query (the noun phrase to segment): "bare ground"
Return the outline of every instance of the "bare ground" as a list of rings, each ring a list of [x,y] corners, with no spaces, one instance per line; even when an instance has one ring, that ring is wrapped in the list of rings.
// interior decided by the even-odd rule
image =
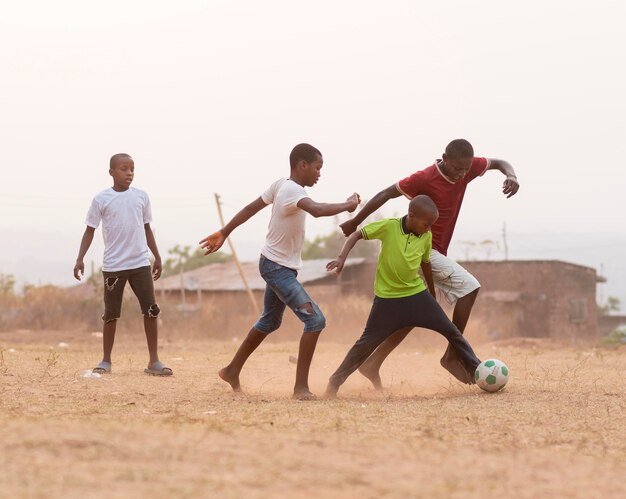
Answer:
[[[556,497],[626,497],[626,382],[623,375],[626,350],[575,349],[540,341],[480,345],[475,349],[482,358],[497,357],[510,366],[511,379],[504,391],[492,395],[457,383],[437,365],[442,346],[411,341],[397,349],[382,370],[387,392],[375,393],[358,373],[349,379],[336,401],[300,402],[289,400],[296,366],[288,361],[297,351],[296,341],[264,343],[245,367],[241,378],[246,395],[235,395],[215,374],[229,360],[240,341],[162,340],[161,358],[176,371],[172,378],[149,377],[142,372],[148,357],[140,333],[123,333],[116,344],[113,373],[100,379],[83,379],[80,373],[96,364],[100,355],[100,339],[87,333],[51,332],[0,332],[0,497],[52,497],[111,498],[134,497],[298,498],[407,497],[453,498],[507,495],[517,498]],[[349,347],[322,338],[312,365],[311,389],[320,395],[329,376]]]

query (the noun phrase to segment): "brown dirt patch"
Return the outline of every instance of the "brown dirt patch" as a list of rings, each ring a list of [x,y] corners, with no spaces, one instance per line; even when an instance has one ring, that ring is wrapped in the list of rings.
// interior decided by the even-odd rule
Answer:
[[[120,334],[114,354],[114,373],[100,379],[84,379],[79,374],[99,361],[101,340],[87,333],[0,333],[0,495],[7,497],[139,497],[301,498],[404,497],[458,498],[503,494],[513,497],[626,497],[626,383],[623,376],[626,350],[529,348],[522,344],[493,344],[476,347],[479,356],[502,358],[511,368],[511,380],[503,392],[491,394],[455,382],[437,364],[442,348],[423,345],[417,338],[399,348],[384,367],[383,378],[389,391],[378,395],[358,373],[349,379],[336,401],[300,402],[289,400],[296,367],[288,359],[297,352],[297,342],[267,342],[251,358],[242,375],[245,395],[235,396],[215,373],[230,359],[239,342],[163,339],[161,358],[176,371],[172,378],[155,378],[142,374],[147,355],[141,332]],[[323,336],[312,365],[311,389],[318,394],[348,348]]]

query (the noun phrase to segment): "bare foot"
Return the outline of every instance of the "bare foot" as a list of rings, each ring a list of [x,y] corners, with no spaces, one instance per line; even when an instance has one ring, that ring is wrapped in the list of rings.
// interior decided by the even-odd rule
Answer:
[[[324,394],[323,398],[326,400],[333,400],[337,398],[338,388],[336,386],[329,383]]]
[[[441,366],[447,370],[458,380],[465,384],[474,384],[475,382],[474,377],[458,358],[457,354],[452,350],[447,350],[440,361]]]
[[[293,394],[292,399],[296,400],[305,401],[312,401],[317,400],[317,399],[316,395],[315,395],[307,389],[301,389],[297,390],[294,390]]]
[[[219,370],[218,374],[221,379],[229,383],[234,392],[241,392],[240,382],[238,374],[234,375],[228,371],[228,366]]]
[[[383,387],[382,382],[378,369],[373,369],[366,364],[368,363],[364,363],[358,368],[359,372],[369,380],[370,380],[376,390],[382,391]]]

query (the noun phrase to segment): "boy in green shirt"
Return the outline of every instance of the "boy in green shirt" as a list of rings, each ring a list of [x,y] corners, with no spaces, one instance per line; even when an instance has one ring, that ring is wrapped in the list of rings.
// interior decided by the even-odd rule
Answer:
[[[435,203],[427,195],[418,195],[410,201],[408,215],[401,218],[381,220],[367,225],[348,237],[337,259],[327,263],[327,270],[341,272],[347,256],[359,239],[379,239],[382,243],[375,279],[375,299],[364,332],[347,354],[340,366],[330,378],[326,391],[326,398],[334,398],[343,383],[370,355],[386,338],[399,329],[407,327],[421,327],[431,329],[443,335],[458,354],[461,367],[468,373],[468,379],[474,381],[473,373],[480,362],[468,342],[436,302],[434,284],[429,260],[432,243],[430,228],[439,216]],[[418,272],[420,266],[427,284],[425,284]]]

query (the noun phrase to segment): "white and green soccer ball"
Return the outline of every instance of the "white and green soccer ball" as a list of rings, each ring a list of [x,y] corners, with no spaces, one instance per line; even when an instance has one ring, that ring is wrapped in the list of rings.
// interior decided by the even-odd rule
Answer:
[[[501,361],[497,359],[489,359],[480,363],[475,372],[475,380],[477,385],[482,389],[488,392],[495,392],[503,388],[508,381],[509,373],[508,367]]]

